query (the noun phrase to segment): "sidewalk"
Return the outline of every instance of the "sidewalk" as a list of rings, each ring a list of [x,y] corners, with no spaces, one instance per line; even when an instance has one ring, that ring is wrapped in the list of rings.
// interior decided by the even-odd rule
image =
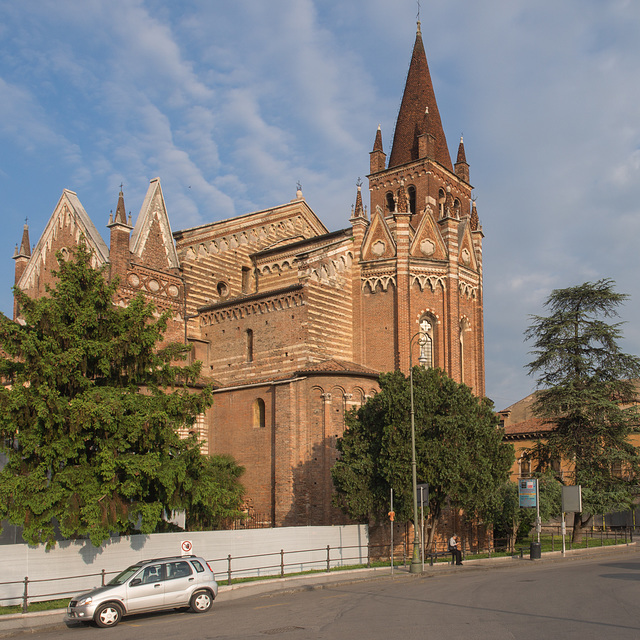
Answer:
[[[396,577],[427,577],[432,575],[464,571],[466,567],[486,570],[492,567],[518,562],[531,562],[527,555],[522,559],[518,557],[506,557],[465,560],[462,568],[443,562],[431,566],[425,564],[424,573],[410,574],[407,566],[395,566],[392,572],[390,567],[367,568],[300,575],[226,585],[219,582],[219,591],[216,601],[223,602],[242,598],[262,596],[268,594],[282,593],[325,588],[337,584],[347,584],[381,578],[392,579]],[[4,615],[0,616],[0,638],[8,637],[26,632],[38,630],[47,630],[66,627],[64,621],[65,609],[44,612]],[[567,551],[564,559],[579,557],[584,558],[609,553],[637,552],[636,542],[632,543]],[[561,551],[544,553],[541,559],[532,561],[538,563],[553,562],[563,559]]]

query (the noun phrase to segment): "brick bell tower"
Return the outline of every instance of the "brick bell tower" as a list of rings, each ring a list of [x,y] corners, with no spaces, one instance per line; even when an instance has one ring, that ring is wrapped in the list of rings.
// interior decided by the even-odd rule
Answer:
[[[397,121],[388,166],[379,126],[370,157],[370,219],[361,213],[353,217],[356,268],[360,279],[359,298],[353,306],[359,310],[354,320],[354,347],[363,364],[379,370],[400,369],[408,374],[411,350],[411,363],[443,368],[454,379],[471,387],[477,395],[485,395],[482,269],[482,233],[472,193],[463,140],[459,144],[456,163],[452,163],[441,121],[418,22],[415,42]],[[355,234],[356,223],[365,230]]]

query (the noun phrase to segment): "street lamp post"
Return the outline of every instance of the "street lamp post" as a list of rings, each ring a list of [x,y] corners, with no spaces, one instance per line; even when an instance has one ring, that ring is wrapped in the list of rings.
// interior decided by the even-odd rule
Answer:
[[[409,571],[412,573],[420,573],[422,570],[422,565],[420,561],[419,552],[420,543],[418,535],[418,526],[417,471],[415,436],[415,422],[414,399],[412,356],[412,345],[415,338],[419,337],[418,345],[423,346],[426,341],[426,336],[424,332],[420,331],[410,339],[409,348],[410,380],[410,407],[411,429],[412,465],[413,514],[414,536],[412,558]],[[422,365],[423,363],[422,356],[419,360]]]

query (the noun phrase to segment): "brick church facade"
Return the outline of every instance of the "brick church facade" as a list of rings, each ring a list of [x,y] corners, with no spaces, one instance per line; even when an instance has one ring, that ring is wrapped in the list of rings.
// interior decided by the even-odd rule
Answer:
[[[388,162],[379,128],[370,155],[370,207],[364,207],[360,184],[344,229],[329,231],[305,201],[301,191],[287,204],[172,233],[159,179],[153,179],[134,227],[126,217],[123,193],[109,222],[110,246],[104,242],[74,192],[65,190],[33,252],[30,248],[27,227],[15,255],[17,285],[31,296],[43,295],[56,250],[67,251],[83,237],[94,252],[94,264],[121,278],[117,302],[124,305],[141,290],[160,310],[171,309],[174,316],[166,338],[192,344],[192,358],[203,362],[203,377],[215,382],[214,404],[197,425],[208,453],[230,453],[245,469],[246,507],[274,526],[342,523],[345,517],[331,505],[332,486],[330,472],[337,455],[336,442],[344,430],[344,413],[376,393],[378,373],[399,369],[408,374],[410,363],[441,367],[480,396],[484,395],[482,240],[462,139],[453,164],[440,119],[419,25]]]

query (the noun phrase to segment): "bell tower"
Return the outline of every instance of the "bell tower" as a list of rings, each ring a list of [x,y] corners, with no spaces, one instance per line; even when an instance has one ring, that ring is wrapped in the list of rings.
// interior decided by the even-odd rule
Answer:
[[[387,166],[380,127],[378,128],[370,158],[369,186],[371,220],[361,245],[359,259],[364,335],[360,343],[364,365],[384,370],[399,369],[408,373],[410,363],[443,368],[455,380],[469,385],[477,395],[484,395],[484,345],[482,283],[482,233],[472,193],[464,144],[461,137],[455,165],[451,159],[439,112],[418,21],[415,41]]]

